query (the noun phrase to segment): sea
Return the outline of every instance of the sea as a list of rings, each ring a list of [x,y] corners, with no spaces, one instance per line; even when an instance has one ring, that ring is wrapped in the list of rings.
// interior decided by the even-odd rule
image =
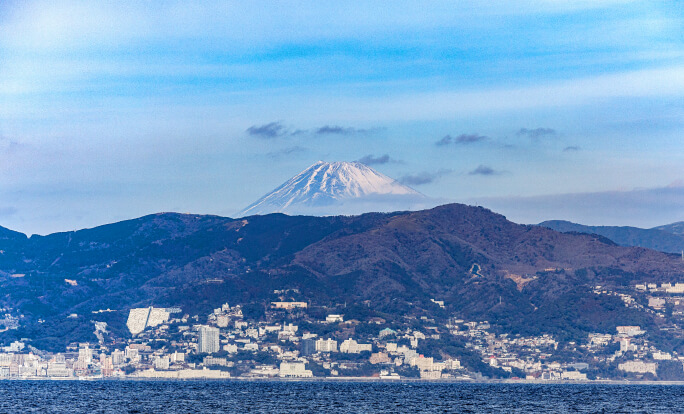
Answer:
[[[276,381],[0,381],[0,413],[271,413],[438,413],[443,412],[470,413],[684,413],[684,385],[563,384],[452,383],[397,382],[387,383],[378,382]]]

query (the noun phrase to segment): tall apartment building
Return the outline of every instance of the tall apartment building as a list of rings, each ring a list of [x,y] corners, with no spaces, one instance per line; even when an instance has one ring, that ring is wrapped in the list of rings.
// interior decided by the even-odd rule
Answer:
[[[79,353],[78,360],[88,365],[92,363],[92,351],[87,344],[86,345],[80,348],[79,349]]]
[[[154,366],[156,370],[168,370],[169,368],[169,363],[170,361],[168,356],[157,356],[154,361]]]
[[[304,339],[300,342],[301,344],[301,355],[304,356],[308,356],[314,354],[316,351],[316,347],[315,342],[317,342],[313,339]]]
[[[204,326],[199,329],[198,342],[198,353],[214,353],[220,351],[219,342],[219,330],[220,329],[206,326]]]
[[[139,352],[137,348],[133,348],[130,346],[126,346],[124,354],[126,359],[130,360],[132,362],[137,362],[141,359],[140,358]]]
[[[116,349],[111,353],[112,362],[114,366],[118,366],[123,364],[125,360],[125,355],[123,351]]]
[[[100,355],[100,361],[101,371],[103,376],[106,377],[112,376],[113,372],[113,364],[112,359],[111,357],[107,357],[106,354],[102,353]]]

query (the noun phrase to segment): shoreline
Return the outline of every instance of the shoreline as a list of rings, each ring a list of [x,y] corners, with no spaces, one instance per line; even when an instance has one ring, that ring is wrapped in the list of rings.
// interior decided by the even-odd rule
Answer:
[[[29,378],[1,378],[0,382],[43,381],[68,382],[124,382],[128,381],[139,382],[266,382],[299,383],[303,382],[312,383],[317,382],[330,383],[341,382],[364,383],[390,383],[397,384],[401,383],[424,384],[503,384],[526,385],[673,385],[684,386],[684,381],[658,381],[646,380],[642,381],[618,380],[591,380],[585,381],[551,380],[513,380],[509,379],[497,380],[466,380],[448,379],[430,380],[415,378],[389,379],[382,379],[374,377],[329,377],[307,378],[280,378],[276,377],[260,378],[229,377],[223,378],[191,378],[183,379],[173,378],[129,377],[122,378],[86,377],[67,377],[61,378],[31,377]]]

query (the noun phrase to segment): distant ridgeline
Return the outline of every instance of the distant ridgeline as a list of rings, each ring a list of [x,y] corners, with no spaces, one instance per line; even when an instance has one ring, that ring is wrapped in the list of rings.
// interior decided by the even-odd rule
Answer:
[[[670,253],[680,253],[684,259],[684,235],[681,231],[684,225],[684,223],[681,222],[649,229],[624,226],[587,226],[566,221],[558,220],[541,222],[539,225],[545,227],[562,232],[574,232],[590,234],[595,234],[603,236],[622,246],[634,246],[643,247]]]

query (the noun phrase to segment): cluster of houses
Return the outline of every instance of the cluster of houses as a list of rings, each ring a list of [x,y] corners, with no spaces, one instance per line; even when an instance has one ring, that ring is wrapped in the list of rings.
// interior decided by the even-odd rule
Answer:
[[[637,326],[619,326],[615,333],[592,333],[581,345],[573,342],[559,343],[552,335],[526,336],[496,333],[487,321],[477,322],[453,318],[443,326],[423,316],[409,327],[389,328],[383,319],[376,317],[366,321],[346,320],[343,314],[329,313],[319,320],[301,317],[308,307],[307,302],[280,301],[271,303],[271,315],[259,322],[246,317],[241,306],[222,305],[204,318],[185,314],[178,308],[139,308],[129,310],[127,324],[132,337],[124,342],[105,344],[106,323],[95,322],[96,343],[71,344],[64,353],[45,353],[18,341],[0,351],[0,378],[122,378],[133,377],[179,379],[202,378],[290,378],[335,377],[376,377],[382,379],[398,379],[408,377],[434,380],[451,379],[467,380],[477,377],[480,373],[467,370],[457,358],[438,351],[439,359],[420,353],[426,344],[440,345],[445,337],[458,338],[488,366],[508,372],[516,378],[530,380],[585,380],[597,378],[586,374],[597,364],[611,364],[626,374],[657,376],[659,361],[681,361],[684,357],[660,351],[646,339],[645,331]],[[583,360],[563,360],[557,356],[563,350],[586,356]],[[362,335],[354,334],[363,323]],[[298,312],[298,318],[288,318]],[[443,303],[435,301],[442,308]]]

